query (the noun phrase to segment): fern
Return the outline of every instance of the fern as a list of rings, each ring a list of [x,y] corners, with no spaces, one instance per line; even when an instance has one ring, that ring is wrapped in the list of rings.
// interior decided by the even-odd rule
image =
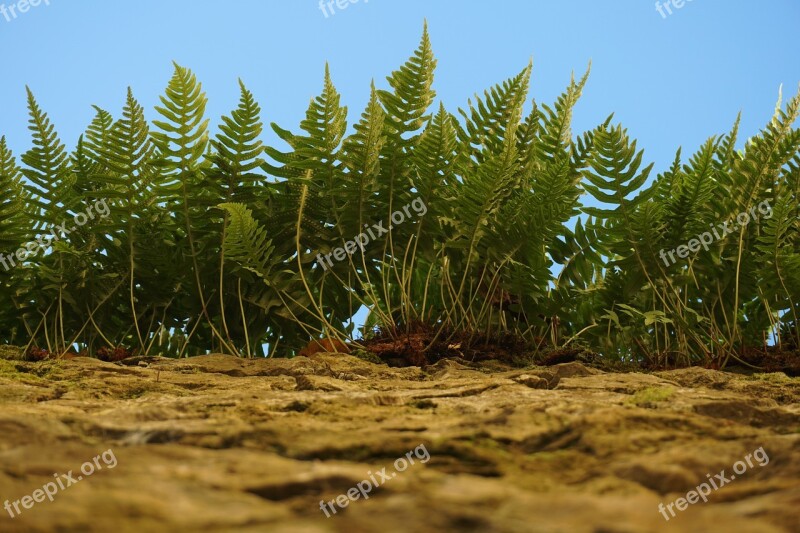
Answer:
[[[477,336],[514,333],[539,346],[546,337],[556,346],[579,340],[610,357],[662,365],[680,360],[720,366],[775,333],[787,347],[800,336],[800,131],[794,126],[800,113],[800,95],[779,103],[770,122],[738,150],[740,117],[728,133],[712,136],[685,161],[679,149],[670,167],[651,181],[652,167],[622,125],[611,125],[612,116],[591,131],[573,132],[572,115],[590,74],[574,77],[554,103],[527,102],[532,65],[475,97],[454,115],[443,102],[433,108],[436,61],[426,25],[412,57],[389,75],[384,86],[371,84],[367,106],[349,131],[347,110],[326,65],[320,94],[312,99],[297,131],[271,124],[283,147],[264,146],[261,107],[240,79],[238,102],[212,137],[205,114],[207,98],[193,72],[177,64],[151,123],[130,88],[119,118],[100,107],[69,153],[29,89],[27,95],[33,146],[18,161],[0,136],[0,252],[5,256],[103,201],[111,211],[45,244],[41,252],[0,268],[0,294],[9,305],[0,310],[0,341],[44,346],[56,352],[124,345],[144,354],[193,355],[215,350],[249,356],[296,353],[312,337],[355,337],[352,315],[365,306],[369,313],[368,324],[400,337],[422,320],[433,330],[432,345],[462,330]],[[661,252],[674,250],[744,213],[752,220],[674,263],[664,263]],[[376,224],[390,230],[331,265],[318,261]],[[405,208],[404,223],[392,222],[392,214]],[[411,214],[408,205],[426,208]]]
[[[22,239],[26,236],[25,227],[27,222],[24,218],[22,190],[22,175],[21,170],[6,142],[4,135],[0,140],[0,250],[16,251],[16,247],[23,243]],[[1,272],[6,272],[7,268],[3,268]]]
[[[42,111],[30,89],[26,87],[28,98],[28,105],[30,117],[29,127],[33,135],[33,147],[22,156],[22,160],[25,165],[22,172],[27,182],[25,186],[30,195],[29,201],[35,208],[35,228],[41,229],[48,225],[60,224],[66,217],[75,200],[73,192],[74,178],[71,172],[69,159],[66,151],[46,113]]]

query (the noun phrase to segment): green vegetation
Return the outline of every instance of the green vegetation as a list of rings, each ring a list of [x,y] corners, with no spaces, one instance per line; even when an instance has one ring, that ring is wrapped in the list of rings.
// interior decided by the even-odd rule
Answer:
[[[782,372],[774,372],[770,373],[754,373],[746,378],[749,380],[762,381],[777,384],[781,384],[798,383],[798,378],[793,378],[788,376]]]
[[[43,383],[48,380],[53,381],[60,381],[62,377],[62,361],[49,361],[38,363],[31,363],[10,361],[0,358],[0,378],[9,379],[35,385]]]
[[[24,348],[8,345],[0,345],[0,360],[20,360],[24,359]]]
[[[659,402],[662,402],[670,399],[675,393],[674,387],[648,387],[638,391],[628,400],[628,403],[638,406],[651,406]]]
[[[762,131],[737,150],[738,119],[730,132],[712,137],[686,161],[679,150],[669,170],[653,178],[635,141],[610,118],[590,131],[573,135],[570,118],[589,74],[571,82],[554,104],[527,104],[531,65],[453,113],[442,104],[433,110],[435,60],[426,30],[414,55],[387,79],[387,89],[371,88],[369,103],[348,134],[348,115],[326,67],[322,93],[313,99],[296,133],[272,124],[286,151],[262,145],[260,107],[241,81],[241,101],[213,134],[204,115],[206,96],[192,72],[178,65],[157,110],[159,118],[149,123],[130,89],[119,117],[100,109],[73,151],[68,152],[30,90],[28,98],[33,145],[18,161],[0,137],[0,254],[15,254],[18,249],[105,199],[110,215],[81,225],[43,251],[0,271],[0,343],[40,346],[56,353],[124,346],[140,354],[195,355],[211,350],[247,356],[294,354],[313,337],[357,338],[350,318],[364,305],[370,312],[365,335],[377,326],[399,337],[422,324],[434,329],[437,341],[511,334],[553,348],[577,342],[612,359],[658,365],[683,361],[723,366],[746,347],[761,346],[770,333],[787,343],[800,340],[800,130],[794,127],[800,108],[800,95],[781,105]],[[679,250],[700,234],[748,212],[750,220],[686,257],[668,263],[661,252]],[[318,261],[376,225],[388,231],[331,264]],[[427,208],[392,225],[392,215],[413,202]]]
[[[351,352],[351,355],[365,361],[377,364],[384,364],[383,360],[382,360],[375,354],[366,350],[362,349],[356,349]]]

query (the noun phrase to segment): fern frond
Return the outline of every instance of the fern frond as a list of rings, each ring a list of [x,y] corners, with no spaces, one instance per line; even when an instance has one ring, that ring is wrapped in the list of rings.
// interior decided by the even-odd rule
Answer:
[[[469,101],[469,110],[458,109],[465,122],[463,129],[459,128],[459,138],[461,146],[459,153],[460,157],[458,165],[461,172],[469,172],[469,168],[484,161],[488,158],[501,152],[509,135],[515,135],[520,126],[520,112],[527,96],[532,66],[530,62],[518,75],[484,92],[484,98],[475,97],[475,102]]]
[[[217,206],[227,212],[229,216],[229,224],[224,245],[224,251],[227,258],[237,263],[242,267],[268,282],[275,259],[273,255],[274,247],[271,240],[267,238],[267,231],[253,218],[252,211],[242,204],[230,203],[224,203]]]
[[[418,131],[425,124],[429,117],[425,114],[435,98],[436,94],[432,87],[434,79],[434,73],[437,63],[433,53],[426,21],[424,26],[422,38],[418,47],[411,58],[396,71],[386,78],[393,91],[380,90],[378,94],[382,103],[386,110],[386,118],[390,137],[392,141],[402,145],[402,138],[407,138],[407,134]]]
[[[208,144],[208,120],[204,116],[207,99],[201,85],[192,71],[174,63],[174,73],[168,84],[166,95],[159,97],[163,106],[156,106],[157,111],[165,120],[154,120],[153,124],[159,129],[151,133],[152,139],[164,160],[164,166],[171,178],[164,186],[173,188],[180,185],[180,180],[186,180],[197,168]]]
[[[5,136],[1,136],[0,141],[0,253],[6,250],[16,251],[17,247],[23,244],[23,239],[27,234],[26,227],[28,223],[24,216],[24,205],[22,193],[22,173],[11,150],[8,148]],[[1,273],[6,269],[0,269]]]
[[[29,122],[32,133],[33,147],[21,156],[25,166],[22,171],[27,181],[25,188],[30,194],[29,202],[34,206],[35,228],[40,229],[47,225],[60,224],[66,217],[75,200],[73,189],[75,179],[71,171],[69,159],[64,145],[60,140],[47,114],[42,111],[30,89],[26,87],[30,118]]]

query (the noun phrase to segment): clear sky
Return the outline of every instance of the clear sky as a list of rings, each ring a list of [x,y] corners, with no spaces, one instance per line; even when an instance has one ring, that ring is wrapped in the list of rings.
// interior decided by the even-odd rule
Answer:
[[[0,0],[0,48],[3,52],[0,91],[0,131],[17,155],[29,147],[24,87],[28,83],[70,149],[93,116],[92,103],[119,114],[129,84],[153,120],[154,108],[172,73],[172,60],[195,71],[209,96],[208,115],[214,123],[238,104],[237,77],[241,77],[260,102],[264,119],[295,131],[311,97],[320,92],[325,61],[330,62],[332,75],[354,122],[367,100],[370,80],[385,88],[385,76],[400,65],[416,47],[426,18],[439,62],[435,87],[449,111],[465,105],[468,97],[519,72],[533,58],[532,97],[550,103],[566,85],[573,70],[581,74],[592,59],[593,72],[575,116],[575,130],[589,129],[613,112],[646,151],[646,160],[655,161],[658,170],[668,166],[678,145],[692,151],[711,134],[726,132],[741,109],[743,138],[752,135],[770,119],[781,83],[786,94],[795,92],[800,81],[800,0],[693,0],[660,16],[653,0],[362,0],[323,14],[318,0],[39,0],[39,5],[20,12],[19,0]],[[263,140],[277,142],[270,129]]]

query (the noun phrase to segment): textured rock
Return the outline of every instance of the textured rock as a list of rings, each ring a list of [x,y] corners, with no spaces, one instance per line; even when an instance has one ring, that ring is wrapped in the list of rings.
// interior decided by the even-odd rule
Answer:
[[[520,370],[476,366],[464,361],[443,360],[426,369],[381,367],[352,356],[316,354],[291,360],[244,360],[219,355],[188,359],[136,358],[117,365],[84,358],[36,363],[0,360],[0,504],[20,499],[53,480],[111,448],[118,463],[97,472],[12,519],[0,508],[0,532],[84,531],[247,531],[352,532],[448,531],[631,532],[797,532],[800,503],[800,380],[778,375],[750,377],[698,369],[642,374],[603,373],[576,363]],[[759,464],[668,521],[657,511],[724,469],[730,475],[734,464],[762,446],[770,462]],[[319,500],[332,501],[383,468],[396,476],[326,519]],[[395,471],[395,461],[422,446],[429,454],[402,472]]]

